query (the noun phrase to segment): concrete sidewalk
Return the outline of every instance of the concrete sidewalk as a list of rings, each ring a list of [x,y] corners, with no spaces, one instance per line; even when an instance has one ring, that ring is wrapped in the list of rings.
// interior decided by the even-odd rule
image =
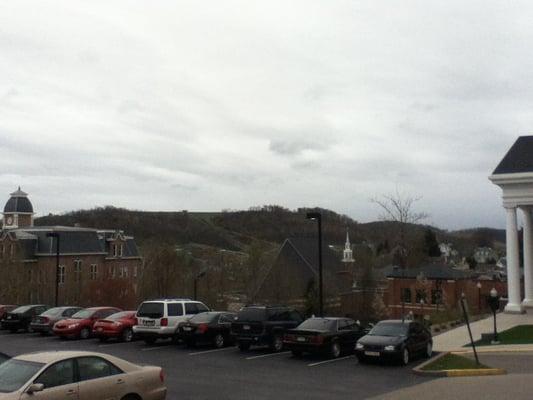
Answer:
[[[434,347],[435,351],[462,351],[469,350],[463,347],[470,342],[466,324],[433,337]],[[497,326],[498,332],[506,330],[519,325],[533,325],[533,311],[528,314],[511,314],[501,313],[497,314]],[[493,332],[493,316],[471,323],[471,328],[474,341],[481,340],[481,333],[489,333]],[[533,345],[506,345],[504,346],[483,346],[479,347],[480,351],[506,351],[510,350],[521,351],[533,350]]]

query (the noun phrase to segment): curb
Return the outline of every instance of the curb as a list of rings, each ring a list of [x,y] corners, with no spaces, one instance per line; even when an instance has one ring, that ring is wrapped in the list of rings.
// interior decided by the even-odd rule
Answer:
[[[485,353],[502,353],[533,352],[533,348],[511,348],[507,349],[503,348],[482,348],[485,346],[476,347],[476,351],[478,354]],[[464,349],[448,351],[449,353],[458,354],[466,354],[473,353],[473,350],[470,348],[466,348]]]
[[[448,354],[452,352],[443,352],[412,369],[413,373],[420,376],[443,377],[457,377],[480,376],[505,375],[507,372],[506,370],[498,368],[476,369],[443,370],[437,371],[426,371],[422,369],[427,365],[434,362]]]

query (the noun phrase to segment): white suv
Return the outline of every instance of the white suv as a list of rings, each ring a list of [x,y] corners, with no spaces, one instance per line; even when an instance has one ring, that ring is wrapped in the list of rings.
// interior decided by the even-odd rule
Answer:
[[[161,299],[146,301],[141,304],[136,314],[137,321],[133,329],[134,334],[150,345],[160,338],[171,338],[176,341],[178,340],[178,325],[196,314],[210,310],[207,306],[200,302],[187,299]]]

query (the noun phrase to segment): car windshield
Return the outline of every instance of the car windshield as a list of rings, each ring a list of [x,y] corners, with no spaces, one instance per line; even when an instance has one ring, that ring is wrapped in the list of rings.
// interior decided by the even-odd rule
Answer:
[[[139,309],[137,313],[138,317],[158,318],[162,318],[164,314],[164,303],[156,302],[148,302],[142,304]]]
[[[308,330],[331,331],[336,328],[336,320],[331,320],[319,318],[310,318],[305,321],[296,328],[299,329]]]
[[[85,319],[89,318],[94,314],[94,310],[84,309],[86,310],[82,310],[74,314],[71,318],[76,319]]]
[[[205,313],[200,313],[192,317],[189,321],[195,323],[209,323],[219,316],[219,313],[207,312],[203,312]]]
[[[24,313],[31,309],[33,307],[31,306],[22,306],[17,308],[10,312],[15,313]]]
[[[63,308],[53,308],[46,311],[41,314],[43,316],[56,316],[61,314],[65,309]]]
[[[38,363],[19,360],[12,359],[0,364],[0,392],[5,393],[13,392],[19,389],[42,368],[45,364]]]
[[[266,309],[262,308],[245,308],[238,313],[236,319],[238,321],[244,321],[257,322],[264,321],[268,318],[267,317]]]
[[[117,312],[105,318],[108,320],[117,320],[121,319],[126,318],[132,314],[132,313],[128,311],[126,312]]]
[[[379,323],[370,331],[369,335],[378,336],[406,336],[408,331],[408,325],[403,323]]]

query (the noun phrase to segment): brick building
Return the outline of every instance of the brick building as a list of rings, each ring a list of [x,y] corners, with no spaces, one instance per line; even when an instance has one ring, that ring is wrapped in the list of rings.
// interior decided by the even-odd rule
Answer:
[[[428,264],[418,268],[408,269],[392,266],[386,269],[384,273],[388,283],[384,297],[384,301],[391,318],[399,318],[411,312],[417,317],[430,314],[437,311],[447,309],[451,310],[458,309],[461,294],[465,293],[467,303],[471,312],[487,311],[487,298],[492,288],[496,288],[502,297],[506,297],[507,291],[506,283],[497,280],[479,277],[471,271],[457,270],[445,264]]]
[[[137,276],[140,271],[142,261],[133,237],[127,236],[120,230],[101,230],[88,228],[56,226],[34,226],[34,216],[33,207],[26,193],[22,192],[19,188],[10,198],[4,207],[2,228],[0,232],[0,304],[48,303],[53,305],[55,301],[56,267],[56,251],[58,238],[49,235],[53,234],[59,237],[58,301],[60,305],[69,305],[92,306],[107,305],[130,309],[137,307]]]

